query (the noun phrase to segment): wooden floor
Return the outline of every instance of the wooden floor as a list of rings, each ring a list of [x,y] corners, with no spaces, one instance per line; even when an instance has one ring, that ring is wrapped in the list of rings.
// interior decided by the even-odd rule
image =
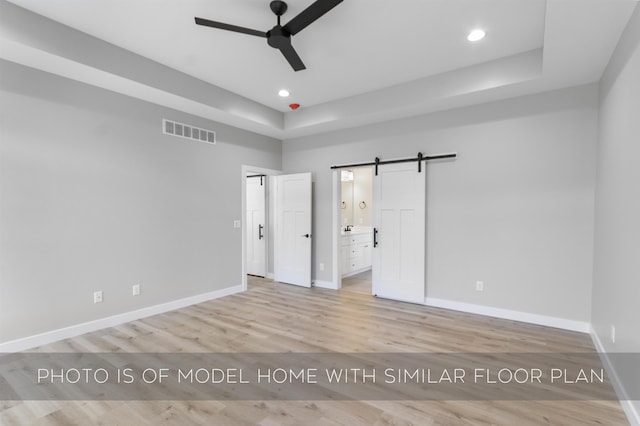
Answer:
[[[594,348],[588,335],[550,328],[379,299],[357,292],[300,288],[251,277],[249,291],[55,343],[36,350],[47,352],[327,352],[593,352]],[[157,425],[164,424],[187,425],[517,425],[628,425],[618,401],[295,401],[73,401],[9,402],[0,402],[0,425]]]
[[[372,293],[372,271],[368,270],[352,276],[342,279],[342,289],[348,291],[363,293],[371,295]]]

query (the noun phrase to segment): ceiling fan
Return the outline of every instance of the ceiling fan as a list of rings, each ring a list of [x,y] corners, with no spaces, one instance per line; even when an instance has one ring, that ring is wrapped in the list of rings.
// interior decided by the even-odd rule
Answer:
[[[283,1],[271,1],[270,8],[277,17],[277,24],[271,30],[264,32],[234,25],[213,21],[206,19],[195,17],[195,24],[237,32],[267,38],[268,44],[272,47],[280,50],[286,59],[295,71],[307,69],[304,64],[291,44],[291,37],[299,32],[328,12],[344,0],[317,0],[282,27],[280,19],[287,9],[287,4]]]

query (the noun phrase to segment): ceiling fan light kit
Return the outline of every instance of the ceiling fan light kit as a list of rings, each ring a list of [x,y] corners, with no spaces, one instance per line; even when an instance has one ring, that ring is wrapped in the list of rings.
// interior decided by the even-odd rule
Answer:
[[[270,3],[270,7],[272,11],[277,17],[277,23],[271,30],[264,32],[234,25],[213,21],[206,19],[195,17],[195,24],[267,38],[268,45],[279,50],[295,71],[305,70],[306,67],[293,47],[291,43],[291,37],[299,32],[328,12],[344,0],[317,0],[283,26],[281,24],[281,17],[286,11],[288,7],[284,1],[275,0]]]

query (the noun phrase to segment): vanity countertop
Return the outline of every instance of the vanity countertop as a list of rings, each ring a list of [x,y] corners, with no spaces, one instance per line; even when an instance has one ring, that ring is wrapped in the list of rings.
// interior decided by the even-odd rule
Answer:
[[[346,231],[342,230],[341,234],[342,236],[357,235],[371,233],[373,228],[369,227],[361,226],[359,227],[353,227],[353,229],[349,231]]]

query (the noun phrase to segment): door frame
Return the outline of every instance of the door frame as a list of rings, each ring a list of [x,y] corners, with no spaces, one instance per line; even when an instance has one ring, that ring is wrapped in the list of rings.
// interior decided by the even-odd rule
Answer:
[[[332,289],[338,290],[342,288],[342,263],[340,257],[340,250],[342,238],[342,211],[341,207],[342,197],[341,169],[334,169],[332,173],[332,229],[334,230],[332,238]],[[360,166],[354,166],[350,169],[369,169],[373,170],[373,166],[365,165]]]
[[[342,286],[342,276],[340,256],[340,245],[342,236],[341,203],[341,171],[337,169],[332,171],[332,207],[332,226],[334,230],[332,238],[332,284],[334,289],[339,290]]]
[[[242,291],[247,291],[247,261],[246,257],[247,253],[246,240],[246,186],[247,174],[265,174],[268,183],[271,177],[283,174],[282,170],[266,169],[268,168],[246,165],[241,165],[241,210],[242,214],[241,225],[241,281]],[[269,277],[269,258],[272,253],[271,246],[273,240],[269,229],[273,229],[273,218],[271,212],[273,206],[270,202],[270,196],[274,190],[267,184],[265,194],[265,220],[267,231],[265,234],[266,255],[266,276]]]
[[[267,276],[268,263],[267,254],[267,247],[268,241],[266,237],[268,229],[267,200],[268,195],[267,190],[269,178],[263,174],[247,173],[245,187],[247,192],[245,199],[247,203],[247,207],[244,218],[245,222],[243,228],[246,234],[247,253],[247,274],[263,277]],[[250,252],[253,254],[250,260],[248,256]]]

